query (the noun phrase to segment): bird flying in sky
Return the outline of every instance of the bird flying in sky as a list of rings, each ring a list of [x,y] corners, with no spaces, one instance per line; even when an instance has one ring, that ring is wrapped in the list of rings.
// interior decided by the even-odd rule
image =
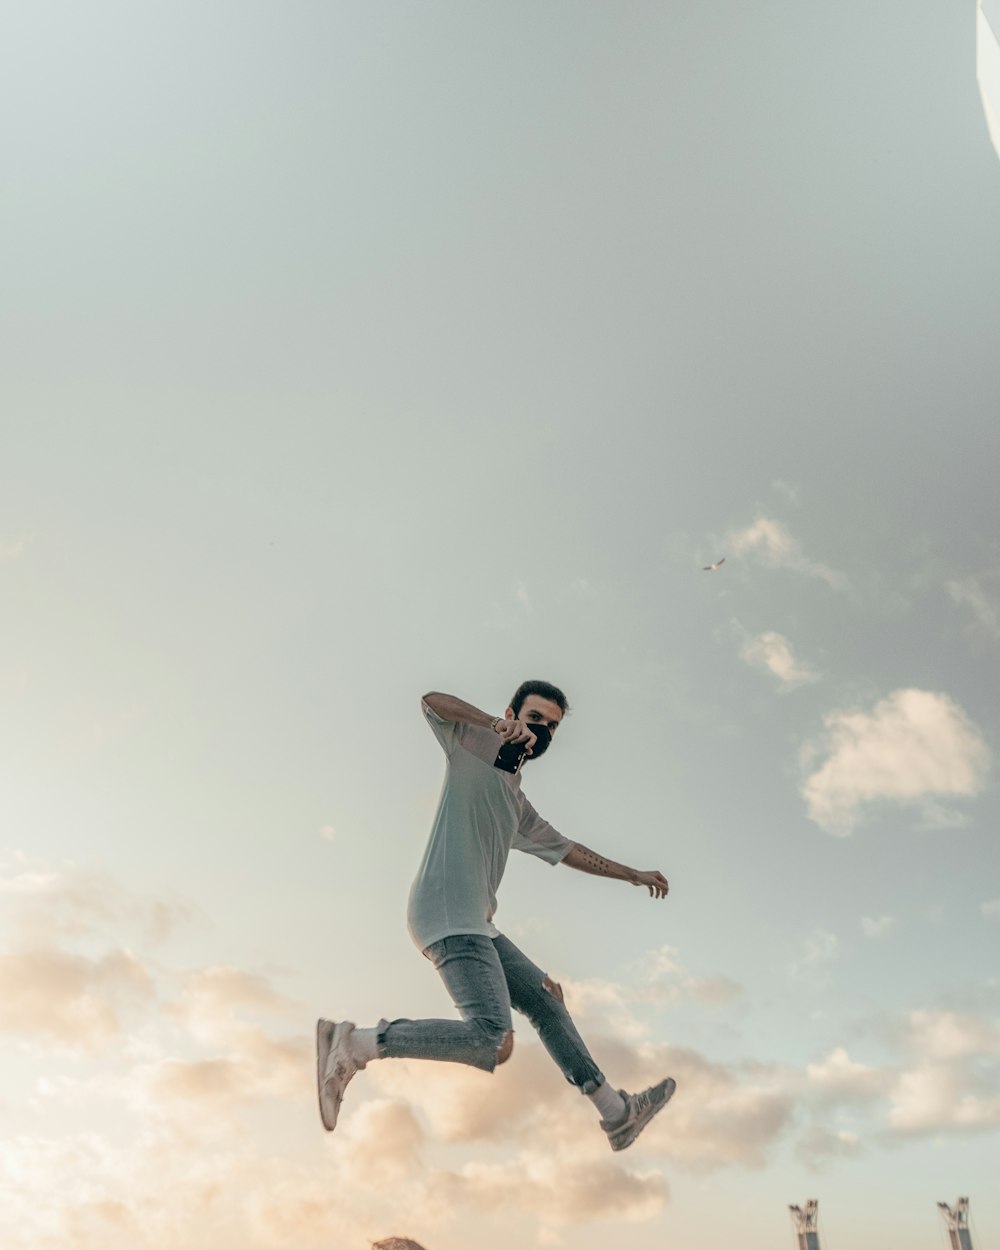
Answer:
[[[719,568],[725,561],[725,557],[724,556],[714,563],[703,567],[703,571],[713,571]]]

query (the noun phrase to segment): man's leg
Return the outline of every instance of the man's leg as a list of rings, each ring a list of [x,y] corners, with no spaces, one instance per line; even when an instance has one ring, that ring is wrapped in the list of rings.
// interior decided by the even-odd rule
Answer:
[[[507,980],[512,1007],[530,1020],[548,1052],[570,1082],[590,1098],[601,1115],[601,1127],[607,1135],[613,1150],[621,1150],[632,1144],[642,1130],[673,1094],[676,1083],[669,1077],[639,1094],[629,1094],[611,1087],[589,1053],[564,1004],[561,989],[507,938],[502,935],[493,940]]]
[[[513,1041],[510,998],[503,969],[491,939],[481,935],[454,935],[431,945],[425,952],[441,976],[463,1020],[383,1020],[373,1029],[357,1029],[349,1022],[318,1021],[317,1029],[317,1072],[321,1119],[328,1130],[335,1128],[345,1088],[355,1073],[376,1058],[415,1058],[464,1063],[490,1072],[509,1057]]]
[[[511,1002],[501,961],[491,939],[481,935],[453,935],[435,943],[424,952],[440,975],[462,1021],[436,1019],[381,1021],[377,1029],[377,1049],[379,1058],[417,1058],[464,1063],[491,1072],[509,1056],[512,1039]]]
[[[590,1054],[561,998],[561,992],[534,963],[505,936],[500,935],[492,941],[505,974],[512,1007],[527,1018],[538,1033],[543,1045],[570,1083],[589,1095],[605,1082],[604,1076]]]

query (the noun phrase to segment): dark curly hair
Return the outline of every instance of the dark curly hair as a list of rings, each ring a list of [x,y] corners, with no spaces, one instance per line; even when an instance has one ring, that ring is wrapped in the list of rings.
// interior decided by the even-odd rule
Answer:
[[[513,695],[509,705],[514,713],[515,717],[519,716],[521,707],[526,698],[531,695],[536,695],[556,703],[565,715],[570,709],[566,696],[558,687],[546,681],[534,679],[522,682]]]

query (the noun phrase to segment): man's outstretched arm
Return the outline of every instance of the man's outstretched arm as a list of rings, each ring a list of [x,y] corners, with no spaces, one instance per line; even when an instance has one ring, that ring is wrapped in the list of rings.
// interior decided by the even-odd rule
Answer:
[[[565,865],[587,873],[625,881],[637,886],[646,886],[651,897],[665,898],[669,890],[669,883],[660,871],[640,871],[607,859],[580,843],[576,844],[561,861]]]
[[[495,717],[454,696],[438,692],[428,692],[423,697],[423,701],[439,716],[444,720],[492,729],[506,742],[525,742],[530,748],[535,742],[535,736],[531,731],[529,725],[517,719],[507,721],[502,715]]]
[[[445,720],[487,728],[491,727],[493,716],[456,697],[438,692],[428,692],[422,698],[438,716]]]

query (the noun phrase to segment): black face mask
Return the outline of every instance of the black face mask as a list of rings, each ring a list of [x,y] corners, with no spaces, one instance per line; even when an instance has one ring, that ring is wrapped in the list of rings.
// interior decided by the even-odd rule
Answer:
[[[542,723],[525,722],[530,730],[535,735],[536,740],[532,748],[532,753],[525,757],[526,761],[533,760],[544,754],[551,742],[552,736],[548,726]]]

